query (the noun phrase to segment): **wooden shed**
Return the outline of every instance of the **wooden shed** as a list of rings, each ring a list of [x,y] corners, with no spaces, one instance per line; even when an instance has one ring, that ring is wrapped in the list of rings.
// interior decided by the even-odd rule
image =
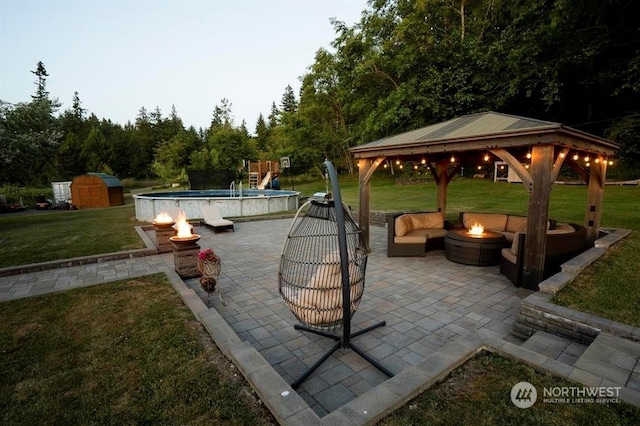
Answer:
[[[71,194],[73,205],[79,208],[111,207],[125,204],[123,189],[123,185],[117,177],[103,173],[88,173],[73,178],[71,185]]]

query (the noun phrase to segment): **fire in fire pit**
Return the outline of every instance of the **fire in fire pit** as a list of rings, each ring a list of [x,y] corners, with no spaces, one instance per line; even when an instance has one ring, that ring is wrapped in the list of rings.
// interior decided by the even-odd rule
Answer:
[[[173,226],[177,231],[177,235],[169,238],[173,242],[194,242],[199,240],[201,236],[197,234],[192,234],[192,226],[187,222],[185,213],[181,211],[177,218],[175,225]]]
[[[473,236],[482,236],[484,233],[484,226],[478,223],[474,223],[474,225],[469,229],[468,233]]]
[[[153,222],[153,225],[159,228],[169,228],[174,225],[175,222],[169,214],[165,212],[161,212],[161,213],[157,215]]]

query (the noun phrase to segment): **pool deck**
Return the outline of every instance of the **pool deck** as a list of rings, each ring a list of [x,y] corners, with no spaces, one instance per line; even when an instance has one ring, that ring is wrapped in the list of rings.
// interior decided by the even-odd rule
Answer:
[[[333,340],[294,329],[295,318],[279,295],[277,276],[281,252],[291,219],[276,219],[235,223],[235,232],[215,233],[203,227],[196,227],[201,248],[212,247],[222,260],[222,272],[219,286],[227,306],[222,304],[217,294],[206,295],[196,279],[183,279],[173,270],[173,253],[124,259],[0,277],[0,300],[8,300],[161,272],[165,272],[179,295],[201,321],[223,353],[232,360],[281,424],[372,424],[399,407],[481,351],[488,350],[526,362],[542,371],[547,371],[590,386],[621,386],[621,398],[640,407],[640,344],[602,334],[602,344],[581,345],[541,331],[525,342],[509,335],[522,299],[532,292],[513,287],[496,266],[482,267],[461,265],[446,260],[443,250],[430,252],[423,258],[390,258],[386,256],[386,228],[371,226],[371,247],[362,302],[352,321],[352,332],[380,321],[386,321],[386,325],[352,339],[355,344],[396,375],[390,379],[351,349],[339,349],[295,391],[289,385],[334,344]],[[602,367],[607,348],[614,347],[611,339],[627,354],[625,366]],[[146,231],[146,240],[152,240],[150,231]]]

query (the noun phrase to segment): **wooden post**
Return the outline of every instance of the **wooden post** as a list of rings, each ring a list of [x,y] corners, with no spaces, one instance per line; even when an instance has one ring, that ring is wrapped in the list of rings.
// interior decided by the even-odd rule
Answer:
[[[385,157],[378,157],[373,163],[370,159],[362,158],[358,160],[359,180],[359,214],[358,225],[362,231],[365,245],[368,251],[370,251],[369,239],[370,229],[370,180],[373,174],[379,165],[383,163]]]
[[[359,218],[358,225],[362,231],[365,245],[369,251],[370,216],[370,186],[369,181],[366,176],[371,166],[371,161],[368,159],[358,159],[359,181]]]
[[[449,175],[448,170],[451,161],[447,158],[441,158],[436,164],[435,169],[431,163],[428,163],[428,167],[437,183],[437,209],[441,214],[443,219],[446,219],[446,211],[447,193],[448,185],[452,178],[461,168],[461,164],[457,164],[453,171]]]
[[[606,160],[601,156],[597,156],[598,161],[596,164],[595,157],[590,165],[588,184],[587,207],[585,217],[585,226],[587,230],[587,242],[588,248],[592,246],[594,242],[598,237],[602,214],[603,200],[603,196],[606,173]]]
[[[532,150],[531,167],[532,189],[530,193],[525,244],[522,287],[532,290],[538,290],[538,284],[543,280],[546,248],[546,240],[549,200],[552,184],[551,180],[553,173],[554,149],[553,145],[535,145]]]

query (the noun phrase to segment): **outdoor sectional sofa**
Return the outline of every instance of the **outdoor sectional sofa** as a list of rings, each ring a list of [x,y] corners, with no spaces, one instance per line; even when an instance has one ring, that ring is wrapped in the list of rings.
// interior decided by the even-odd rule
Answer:
[[[390,214],[386,217],[388,232],[387,257],[410,256],[425,256],[427,251],[437,249],[444,249],[444,238],[447,232],[449,226],[445,226],[445,222],[440,212],[412,212],[408,213],[400,213]]]
[[[546,248],[543,278],[545,279],[560,271],[562,264],[572,258],[584,251],[587,247],[586,236],[586,228],[581,225],[573,223],[560,223],[552,230],[548,230],[546,238]],[[521,286],[523,278],[523,269],[526,232],[516,232],[513,239],[511,246],[503,249],[501,253],[501,257],[500,272],[508,278],[517,287]]]

